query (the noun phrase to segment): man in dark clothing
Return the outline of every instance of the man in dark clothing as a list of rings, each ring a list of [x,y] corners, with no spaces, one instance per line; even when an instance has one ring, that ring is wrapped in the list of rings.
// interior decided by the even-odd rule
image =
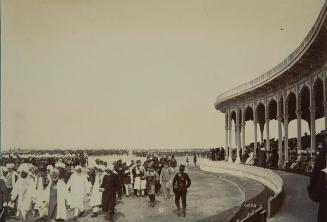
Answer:
[[[196,168],[197,164],[196,166],[197,162],[197,154],[194,154],[193,159],[194,165]]]
[[[119,180],[119,188],[117,192],[118,192],[118,197],[120,201],[122,197],[123,182],[124,174],[124,167],[122,161],[123,160],[118,160],[114,167],[114,169],[116,172],[118,176]]]
[[[173,180],[173,190],[175,194],[175,203],[177,208],[178,216],[180,216],[181,214],[180,203],[180,199],[182,200],[182,204],[183,208],[182,211],[182,216],[185,217],[186,213],[186,209],[187,203],[186,205],[187,188],[189,188],[191,184],[191,181],[187,173],[183,172],[185,171],[185,167],[184,165],[180,165],[179,171],[175,176]]]
[[[266,147],[262,146],[259,151],[258,154],[258,166],[260,167],[264,167],[265,169],[266,165],[267,157],[265,148]]]
[[[311,199],[316,202],[319,202],[318,217],[318,222],[326,222],[327,220],[327,185],[326,181],[327,177],[326,165],[327,131],[325,130],[324,129],[321,133],[324,137],[324,141],[317,146],[322,148],[319,150],[319,154],[317,157],[314,168],[313,169],[310,180],[310,184],[308,187],[308,192]]]
[[[6,212],[5,207],[7,206],[8,196],[8,191],[4,181],[1,178],[0,181],[0,222],[5,222],[5,216],[6,218],[5,210]]]
[[[120,188],[120,184],[118,175],[113,172],[113,169],[108,169],[107,172],[108,174],[104,176],[102,183],[100,187],[103,192],[102,197],[102,210],[109,213],[109,221],[113,221],[114,210],[116,202],[116,195],[118,191]]]

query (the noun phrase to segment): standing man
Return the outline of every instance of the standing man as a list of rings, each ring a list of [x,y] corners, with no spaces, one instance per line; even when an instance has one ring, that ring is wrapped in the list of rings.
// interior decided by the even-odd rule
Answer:
[[[50,182],[44,192],[44,202],[45,204],[48,208],[47,213],[48,211],[48,216],[50,220],[54,220],[57,222],[62,222],[67,219],[67,209],[66,202],[67,204],[68,191],[66,183],[61,179],[59,179],[59,174],[60,174],[59,170],[55,168],[50,173]]]
[[[1,178],[0,181],[0,222],[5,222],[5,216],[6,218],[5,210],[6,212],[5,207],[7,206],[8,196],[8,191],[5,183]]]
[[[21,172],[20,177],[13,188],[11,199],[11,202],[14,202],[18,197],[17,204],[17,212],[20,217],[20,222],[25,222],[29,221],[28,216],[29,211],[32,209],[32,201],[34,197],[35,193],[35,185],[31,178],[28,177],[29,168],[27,164],[23,163],[20,167],[19,171]]]
[[[174,172],[176,172],[175,168],[177,167],[177,159],[176,161],[174,154],[171,158],[170,162],[170,166],[171,166]]]
[[[154,164],[153,162],[149,162],[147,169],[147,170],[145,173],[144,178],[146,179],[147,183],[147,192],[150,200],[149,202],[149,206],[154,207],[155,205],[155,197],[156,193],[155,190],[156,184],[159,180],[159,176],[157,172],[154,168]]]
[[[161,171],[160,176],[160,180],[161,186],[163,190],[164,196],[165,199],[169,199],[170,197],[171,188],[172,184],[173,172],[171,168],[170,168],[168,163],[165,159],[163,164],[164,166]]]
[[[137,166],[133,168],[132,173],[133,171],[134,184],[134,188],[137,192],[137,196],[139,197],[141,195],[143,197],[145,193],[146,185],[146,181],[144,178],[143,180],[144,172],[145,171],[143,166],[141,166],[141,161],[139,160],[136,161]]]
[[[103,178],[102,185],[101,183],[100,190],[103,192],[102,197],[102,209],[104,212],[108,212],[108,217],[109,221],[113,221],[114,210],[116,203],[116,195],[119,189],[120,189],[120,185],[119,178],[117,174],[113,173],[113,166],[109,164],[109,165],[106,171],[107,173]]]
[[[133,176],[129,166],[128,167],[125,163],[124,166],[124,173],[123,182],[125,190],[126,197],[129,197],[130,193],[132,193],[132,184]]]
[[[84,198],[88,192],[88,182],[86,176],[82,174],[82,167],[79,165],[75,167],[76,172],[72,175],[67,184],[68,189],[70,192],[70,202],[71,208],[75,209],[74,210],[74,218],[75,220],[79,217],[83,216],[84,212]]]
[[[327,177],[327,170],[326,165],[327,157],[326,159],[327,152],[326,154],[327,142],[327,131],[323,130],[321,133],[323,141],[324,142],[322,142],[318,144],[319,154],[317,157],[316,162],[311,175],[310,183],[308,187],[308,192],[309,196],[314,202],[318,202],[319,204],[318,215],[318,222],[326,222],[327,220],[327,181],[326,183]]]
[[[197,164],[197,154],[195,153],[193,159],[194,165],[196,168]]]
[[[114,165],[114,169],[117,175],[118,175],[120,187],[118,191],[118,197],[120,201],[122,198],[123,185],[124,171],[124,167],[122,161],[123,160],[118,160],[116,164]]]
[[[179,171],[175,176],[173,180],[173,187],[175,195],[175,203],[177,208],[178,216],[182,215],[184,218],[186,215],[186,206],[187,206],[186,202],[187,190],[190,186],[191,185],[191,181],[187,173],[183,172],[185,171],[185,165],[180,165],[179,170]],[[181,213],[180,202],[180,198],[182,201],[182,206],[183,208]]]
[[[104,166],[102,165],[98,165],[95,167],[96,173],[96,174],[94,182],[92,189],[91,197],[89,205],[93,208],[92,209],[93,212],[91,217],[97,217],[98,212],[99,210],[100,205],[101,207],[102,192],[100,188],[101,185],[103,180],[104,174],[105,176],[104,170]]]

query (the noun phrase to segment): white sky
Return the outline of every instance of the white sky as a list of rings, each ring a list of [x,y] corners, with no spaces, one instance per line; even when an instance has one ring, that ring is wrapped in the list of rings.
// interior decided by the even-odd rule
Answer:
[[[212,106],[217,95],[235,86],[258,76],[278,63],[300,44],[318,16],[324,0],[275,0],[271,1],[253,0],[178,0],[115,0],[2,0],[2,145],[6,148],[14,147],[63,148],[77,147],[82,148],[116,148],[120,147],[135,148],[207,147],[224,145],[224,116]]]

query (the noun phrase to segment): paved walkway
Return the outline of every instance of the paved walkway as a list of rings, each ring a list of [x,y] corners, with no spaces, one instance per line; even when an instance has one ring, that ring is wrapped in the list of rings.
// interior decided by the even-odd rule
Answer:
[[[316,217],[318,206],[318,204],[310,200],[307,193],[307,187],[309,183],[309,177],[282,171],[274,171],[282,177],[284,181],[285,197],[282,205],[280,209],[274,217],[267,220],[270,222],[311,222],[316,221]]]

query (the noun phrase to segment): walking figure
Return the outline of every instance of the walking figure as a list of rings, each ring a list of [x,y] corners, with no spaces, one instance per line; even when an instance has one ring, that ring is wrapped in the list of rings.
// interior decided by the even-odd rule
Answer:
[[[184,218],[186,215],[186,206],[187,206],[186,202],[187,190],[190,186],[191,185],[191,181],[187,173],[183,172],[185,171],[185,165],[181,165],[180,164],[179,171],[175,176],[173,180],[173,187],[175,195],[175,202],[177,209],[178,216],[182,215]],[[180,198],[182,202],[182,210],[181,212],[180,203]]]

